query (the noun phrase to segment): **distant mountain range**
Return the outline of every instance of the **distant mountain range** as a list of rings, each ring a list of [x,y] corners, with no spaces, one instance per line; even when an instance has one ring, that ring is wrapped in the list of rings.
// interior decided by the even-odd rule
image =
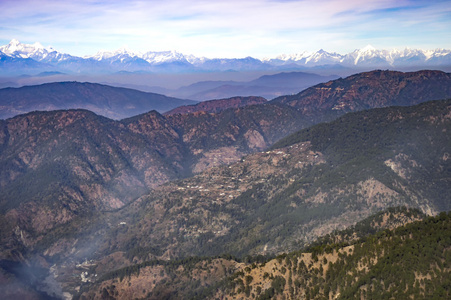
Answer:
[[[362,49],[358,49],[350,53],[343,55],[336,53],[330,53],[323,50],[322,49],[316,52],[306,52],[290,55],[281,55],[273,59],[266,59],[262,61],[275,65],[284,65],[289,63],[293,63],[307,66],[330,65],[339,64],[347,67],[362,66],[379,67],[386,66],[394,67],[417,66],[430,66],[451,65],[451,51],[443,49],[428,50],[416,49],[411,49],[407,48],[403,50],[378,50],[369,45]]]
[[[186,55],[173,51],[136,53],[124,48],[116,51],[103,51],[91,56],[79,57],[59,52],[52,48],[46,48],[39,43],[31,44],[23,44],[14,39],[8,44],[0,47],[0,74],[5,75],[35,74],[45,71],[57,71],[78,74],[83,73],[90,74],[95,73],[134,72],[196,72],[229,71],[272,70],[291,70],[307,68],[329,67],[334,68],[340,67],[355,69],[378,68],[398,68],[415,67],[428,68],[447,67],[451,66],[451,50],[440,49],[430,50],[412,49],[396,50],[378,50],[370,46],[343,55],[322,50],[315,52],[305,52],[289,55],[281,55],[274,58],[258,59],[250,57],[242,58],[209,58]]]

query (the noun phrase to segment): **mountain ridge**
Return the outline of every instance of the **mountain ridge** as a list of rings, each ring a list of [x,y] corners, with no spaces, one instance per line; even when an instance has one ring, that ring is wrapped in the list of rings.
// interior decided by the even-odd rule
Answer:
[[[78,57],[60,53],[51,48],[44,48],[39,42],[32,45],[22,44],[18,40],[13,40],[8,44],[0,47],[0,51],[6,58],[19,60],[24,66],[28,63],[24,59],[30,59],[49,70],[56,70],[77,72],[88,72],[90,67],[92,72],[131,71],[157,71],[161,72],[194,71],[224,71],[233,70],[238,71],[289,68],[294,66],[301,67],[314,67],[334,64],[346,67],[379,68],[408,67],[451,66],[451,50],[440,49],[432,50],[411,49],[397,50],[377,50],[369,46],[344,55],[333,53],[329,53],[323,50],[311,53],[304,52],[300,54],[290,55],[281,55],[272,59],[256,59],[251,57],[241,58],[197,58],[192,55],[184,55],[175,51],[136,53],[126,49],[120,49],[116,51],[110,51],[100,52],[92,56]],[[4,64],[4,72],[17,73],[9,64]]]
[[[164,113],[164,115],[183,114],[191,113],[201,111],[212,113],[217,113],[223,110],[231,108],[236,108],[251,105],[262,104],[267,102],[267,100],[261,97],[234,97],[226,99],[219,99],[215,100],[205,101],[192,105],[184,106],[180,106],[173,109]]]
[[[282,72],[269,75],[264,75],[250,81],[219,80],[215,81],[213,80],[199,81],[189,85],[179,87],[175,89],[164,88],[156,86],[144,86],[130,84],[112,83],[105,83],[105,84],[124,87],[162,94],[173,97],[202,101],[206,101],[214,99],[220,99],[234,97],[238,95],[243,96],[259,96],[268,99],[272,99],[279,96],[297,93],[301,90],[319,83],[340,78],[337,75],[323,76],[312,73],[291,71],[293,72]]]
[[[180,105],[193,104],[197,101],[179,99],[158,94],[146,92],[125,88],[115,87],[96,83],[67,81],[65,82],[55,82],[32,86],[28,86],[17,88],[8,88],[0,89],[0,104],[2,108],[0,112],[0,119],[6,119],[22,113],[38,110],[78,109],[88,109],[98,114],[114,119],[122,119],[152,110],[156,110],[163,112],[170,110]]]
[[[277,96],[296,93],[299,91],[316,84],[333,80],[339,77],[334,75],[328,76],[321,76],[316,74],[303,72],[282,72],[271,75],[264,75],[254,80],[245,82],[231,81],[208,81],[200,82],[187,86],[181,87],[174,91],[168,91],[169,95],[180,97],[185,96],[185,98],[196,100],[205,100],[232,97],[237,95],[246,96],[253,96],[257,95],[262,96],[267,99],[272,99]]]
[[[328,118],[333,118],[344,113],[372,108],[397,105],[410,105],[420,103],[425,98],[432,100],[444,99],[449,97],[451,93],[451,73],[446,73],[441,71],[427,70],[423,70],[415,72],[403,72],[383,70],[374,70],[353,75],[313,86],[302,91],[298,94],[278,97],[270,101],[270,103],[283,103],[294,107],[300,110],[306,115],[321,115],[324,117],[323,121],[328,121]],[[421,81],[421,86],[417,85]]]

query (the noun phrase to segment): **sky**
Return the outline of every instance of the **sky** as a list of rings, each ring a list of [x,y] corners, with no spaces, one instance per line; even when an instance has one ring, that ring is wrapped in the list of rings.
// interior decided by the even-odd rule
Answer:
[[[433,49],[440,48],[451,49],[451,0],[306,0],[302,1],[290,0],[191,0],[187,1],[177,0],[124,1],[114,0],[0,0],[0,45],[4,45],[15,39],[27,44],[38,42],[47,47],[51,46],[57,51],[78,56],[93,55],[101,50],[110,51],[125,48],[138,52],[175,50],[182,53],[211,58],[237,58],[251,56],[257,58],[274,57],[278,55],[323,50],[345,54],[372,44],[377,49],[410,48]]]

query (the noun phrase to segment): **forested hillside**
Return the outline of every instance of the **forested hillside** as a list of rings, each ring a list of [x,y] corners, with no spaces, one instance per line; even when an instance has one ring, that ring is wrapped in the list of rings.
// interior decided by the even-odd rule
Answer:
[[[173,261],[152,260],[111,272],[102,277],[92,286],[86,286],[75,299],[120,299],[126,297],[134,297],[140,299],[278,299],[405,299],[411,297],[415,299],[445,299],[449,297],[451,246],[451,213],[442,213],[435,217],[427,217],[418,211],[400,207],[387,210],[370,217],[344,231],[339,231],[324,237],[305,249],[279,255],[271,260],[262,256],[248,257],[241,260],[228,255],[216,257],[194,257]]]
[[[226,287],[223,292],[216,294],[216,297],[224,296],[228,299],[373,299],[447,299],[451,297],[450,291],[451,279],[450,275],[451,265],[451,213],[443,212],[436,217],[432,217],[390,230],[385,230],[349,243],[321,244],[307,250],[280,255],[275,259],[262,264],[249,265],[229,278]]]

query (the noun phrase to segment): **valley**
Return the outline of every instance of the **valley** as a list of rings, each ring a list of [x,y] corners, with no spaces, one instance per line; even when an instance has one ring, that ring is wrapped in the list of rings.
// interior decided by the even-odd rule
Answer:
[[[0,120],[0,233],[1,283],[8,295],[33,299],[49,298],[102,299],[259,298],[347,299],[362,295],[378,297],[379,283],[371,280],[383,273],[377,263],[390,259],[394,234],[398,243],[408,248],[432,227],[443,239],[430,261],[441,261],[435,271],[415,269],[415,280],[409,279],[406,295],[447,295],[442,289],[449,273],[448,236],[450,202],[451,172],[449,156],[451,141],[451,75],[440,71],[397,72],[375,70],[318,84],[297,94],[279,97],[269,101],[258,97],[235,97],[193,104],[174,101],[176,108],[163,114],[154,110],[126,117],[113,118],[75,107],[46,111],[33,111]],[[107,99],[116,88],[99,85],[73,83],[60,83],[55,85],[80,88]],[[377,217],[383,220],[366,227],[360,235],[358,222]],[[402,297],[403,293],[387,284],[387,294]],[[339,273],[345,265],[351,278]],[[375,249],[376,241],[384,247],[382,253]],[[58,100],[63,90],[51,97]],[[103,100],[96,100],[102,112]],[[418,228],[406,224],[417,221]],[[403,229],[414,233],[405,237]]]

